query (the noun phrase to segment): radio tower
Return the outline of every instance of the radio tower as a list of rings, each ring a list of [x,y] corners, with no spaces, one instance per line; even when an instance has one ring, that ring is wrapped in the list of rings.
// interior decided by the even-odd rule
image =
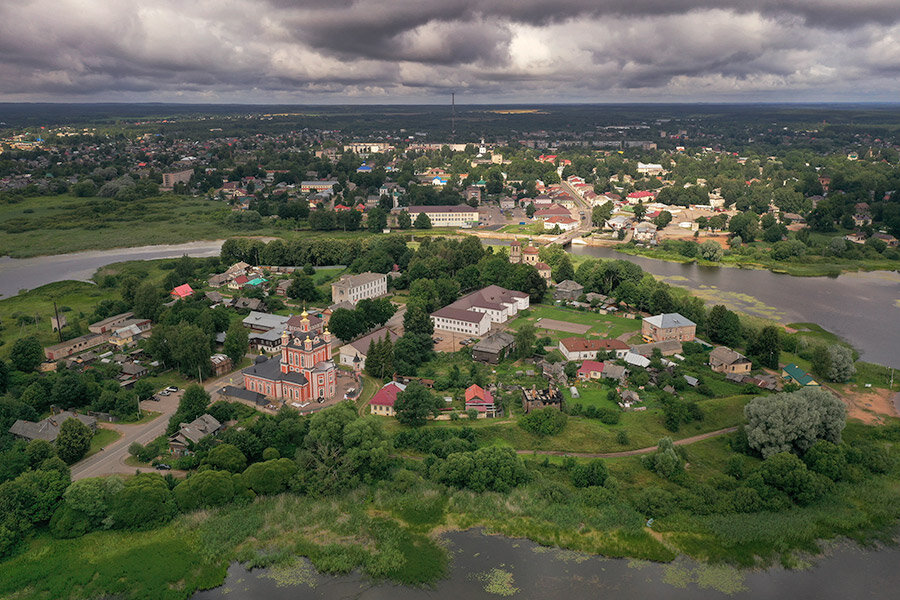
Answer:
[[[451,92],[451,140],[455,142],[455,92]]]

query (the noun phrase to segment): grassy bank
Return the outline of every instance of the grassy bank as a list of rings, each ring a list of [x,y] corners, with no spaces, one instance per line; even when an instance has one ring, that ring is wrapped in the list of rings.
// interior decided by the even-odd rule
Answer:
[[[97,250],[155,244],[181,243],[198,240],[219,239],[232,235],[272,235],[271,227],[248,231],[247,227],[229,225],[226,217],[232,212],[224,202],[169,194],[126,203],[104,198],[79,198],[66,195],[28,198],[16,204],[0,204],[0,255],[9,255],[15,258],[66,253],[84,250]]]
[[[179,600],[188,598],[197,590],[222,584],[228,564],[236,560],[248,567],[273,567],[273,576],[295,583],[310,575],[304,556],[320,573],[343,574],[358,569],[376,581],[387,580],[407,585],[430,585],[446,575],[449,558],[438,537],[444,531],[476,527],[507,536],[528,538],[542,545],[604,555],[667,562],[684,555],[706,563],[759,567],[779,563],[790,568],[808,564],[807,555],[821,552],[821,541],[843,536],[865,543],[888,539],[900,510],[895,500],[900,488],[897,444],[880,442],[875,428],[851,422],[845,433],[846,440],[876,442],[889,449],[893,465],[887,474],[838,483],[813,504],[772,512],[745,513],[701,508],[705,493],[726,494],[732,484],[723,472],[735,455],[727,438],[709,439],[686,447],[689,467],[679,481],[666,480],[645,468],[638,456],[606,461],[611,477],[603,487],[572,488],[567,463],[573,459],[526,457],[531,481],[504,494],[446,487],[425,479],[423,461],[404,460],[389,480],[361,487],[339,496],[314,498],[289,494],[259,498],[252,503],[190,513],[157,530],[142,532],[97,531],[74,540],[58,540],[41,533],[29,541],[23,551],[1,564],[0,597],[22,600],[113,596],[138,599]],[[642,497],[668,497],[671,510],[644,506]],[[743,456],[747,469],[757,466],[759,459]],[[648,528],[647,516],[656,517]]]

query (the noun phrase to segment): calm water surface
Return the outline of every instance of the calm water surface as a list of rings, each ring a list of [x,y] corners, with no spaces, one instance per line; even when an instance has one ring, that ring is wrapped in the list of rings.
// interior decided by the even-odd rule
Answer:
[[[53,282],[65,280],[77,280],[86,281],[101,267],[117,262],[135,260],[149,260],[180,257],[185,254],[195,257],[209,257],[218,255],[224,240],[214,240],[172,245],[159,245],[98,251],[87,251],[60,255],[44,256],[21,259],[14,259],[7,256],[0,257],[0,299],[18,294],[21,289],[33,289]]]
[[[196,594],[192,600],[289,600],[324,599],[397,600],[432,598],[440,600],[482,599],[504,597],[549,600],[615,599],[620,600],[647,600],[660,598],[676,600],[751,599],[896,600],[900,595],[900,550],[892,548],[866,552],[854,546],[842,545],[806,571],[793,571],[775,568],[762,571],[740,571],[729,568],[713,568],[685,561],[667,565],[617,559],[606,559],[540,547],[530,541],[483,535],[479,531],[453,532],[444,537],[453,558],[448,577],[432,589],[417,589],[381,583],[376,585],[357,573],[336,578],[317,574],[308,566],[286,571],[257,570],[250,572],[239,566],[232,566],[224,586]],[[496,581],[512,575],[506,586],[490,588],[492,571]]]

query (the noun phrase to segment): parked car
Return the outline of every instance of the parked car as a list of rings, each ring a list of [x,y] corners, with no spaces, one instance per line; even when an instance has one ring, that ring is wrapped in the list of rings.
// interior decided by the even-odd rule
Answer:
[[[167,464],[162,463],[158,464],[154,467],[158,470],[171,470],[171,466]]]
[[[165,391],[172,393],[176,392],[178,391],[178,387],[174,386],[170,386],[166,388],[165,387]]]
[[[167,390],[164,390],[159,393],[160,396],[169,396],[170,394],[171,393]]]

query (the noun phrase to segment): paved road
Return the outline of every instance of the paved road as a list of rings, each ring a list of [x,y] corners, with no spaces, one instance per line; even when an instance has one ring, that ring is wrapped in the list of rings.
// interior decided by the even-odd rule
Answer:
[[[657,446],[654,446],[645,448],[619,452],[609,453],[584,453],[560,451],[516,450],[517,454],[528,455],[532,455],[567,456],[585,458],[610,458],[625,457],[650,453],[657,450]],[[727,428],[690,437],[674,441],[674,445],[687,445],[711,438],[731,433],[736,431],[738,427]]]
[[[145,472],[156,471],[152,467],[136,467],[125,464],[125,459],[129,457],[128,448],[134,441],[144,445],[165,433],[171,415],[176,412],[183,390],[177,392],[159,401],[148,400],[141,403],[141,409],[162,413],[151,422],[140,424],[102,424],[102,426],[118,431],[123,434],[119,439],[92,456],[87,458],[72,466],[71,471],[73,480],[113,474],[132,474],[137,470]],[[215,391],[228,384],[240,385],[240,372],[236,371],[223,377],[205,382],[203,387],[213,396],[212,401],[216,400]]]
[[[170,417],[177,409],[179,400],[184,391],[180,391],[175,394],[164,398],[160,401],[145,401],[140,404],[142,409],[163,413],[152,421],[142,424],[103,424],[104,427],[116,430],[123,434],[120,438],[97,453],[72,466],[71,472],[73,480],[112,474],[132,474],[135,470],[148,471],[155,470],[150,468],[138,468],[126,465],[124,461],[129,456],[128,448],[134,441],[143,445],[164,434]]]

